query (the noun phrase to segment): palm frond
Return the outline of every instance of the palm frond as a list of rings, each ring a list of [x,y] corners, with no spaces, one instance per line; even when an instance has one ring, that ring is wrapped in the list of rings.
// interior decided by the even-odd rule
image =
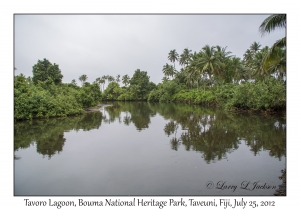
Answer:
[[[286,26],[286,14],[275,14],[271,15],[263,21],[259,28],[260,33],[261,31],[262,36],[269,33],[277,28],[285,28]]]

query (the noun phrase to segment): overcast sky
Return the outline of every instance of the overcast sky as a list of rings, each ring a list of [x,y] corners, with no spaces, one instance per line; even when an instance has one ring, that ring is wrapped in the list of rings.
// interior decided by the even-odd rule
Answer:
[[[28,76],[32,76],[32,66],[45,57],[52,63],[58,64],[64,77],[62,82],[70,82],[74,78],[80,84],[78,79],[83,73],[88,76],[88,82],[93,82],[98,77],[105,75],[123,75],[127,74],[131,77],[136,69],[147,71],[151,81],[159,84],[163,76],[162,69],[165,64],[171,62],[167,59],[169,51],[175,49],[180,55],[185,47],[198,52],[207,44],[211,46],[219,45],[225,47],[235,55],[242,58],[244,53],[255,40],[263,46],[270,46],[277,40],[285,36],[286,30],[278,30],[268,35],[262,37],[258,30],[259,26],[268,15],[14,15],[15,39],[14,46],[16,74],[22,73]],[[177,62],[176,67],[179,71],[180,67]]]

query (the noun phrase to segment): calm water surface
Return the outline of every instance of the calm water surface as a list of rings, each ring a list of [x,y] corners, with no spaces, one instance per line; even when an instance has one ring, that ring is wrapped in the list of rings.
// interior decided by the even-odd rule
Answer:
[[[169,195],[272,195],[282,182],[278,178],[280,171],[286,167],[286,124],[285,119],[279,116],[265,116],[250,114],[237,114],[195,106],[179,104],[151,104],[143,102],[116,102],[112,106],[101,108],[99,112],[90,113],[83,116],[15,123],[14,128],[14,195]]]

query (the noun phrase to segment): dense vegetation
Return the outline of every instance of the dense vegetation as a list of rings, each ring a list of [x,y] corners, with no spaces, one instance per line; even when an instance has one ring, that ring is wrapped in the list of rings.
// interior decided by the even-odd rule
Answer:
[[[83,113],[85,108],[95,106],[101,99],[101,94],[99,86],[95,81],[93,84],[87,82],[83,83],[82,87],[77,86],[76,83],[65,84],[61,82],[62,76],[57,64],[52,65],[48,60],[44,59],[43,61],[39,61],[33,68],[33,78],[26,78],[23,74],[14,77],[14,116],[15,120],[38,118],[60,117]]]
[[[15,76],[14,85],[14,119],[26,119],[74,115],[83,113],[85,108],[95,106],[100,100],[144,100],[162,102],[181,102],[223,107],[229,109],[273,110],[284,109],[286,105],[286,38],[284,37],[269,48],[268,46],[263,47],[257,42],[252,43],[245,52],[242,59],[235,56],[225,47],[205,45],[199,52],[193,52],[187,48],[179,55],[175,49],[170,51],[168,59],[172,64],[166,63],[162,68],[164,75],[162,82],[157,85],[151,82],[147,72],[137,69],[130,79],[127,74],[123,76],[119,75],[115,77],[107,75],[98,78],[91,84],[86,81],[88,77],[84,74],[78,78],[83,83],[79,87],[74,78],[70,84],[61,83],[63,76],[57,64],[52,64],[46,58],[33,66],[33,78],[22,75]],[[261,25],[259,29],[262,34],[269,33],[279,27],[285,28],[286,22],[286,15],[271,15]],[[175,62],[179,62],[180,70],[176,70]],[[109,84],[104,90],[105,82]],[[124,86],[120,86],[121,80]]]

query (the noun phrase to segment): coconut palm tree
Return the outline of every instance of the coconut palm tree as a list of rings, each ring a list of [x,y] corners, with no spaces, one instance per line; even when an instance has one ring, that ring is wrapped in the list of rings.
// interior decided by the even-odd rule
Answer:
[[[265,62],[265,66],[266,72],[270,73],[268,74],[273,74],[276,78],[283,81],[286,73],[286,50],[278,47],[273,48],[273,52],[268,58]]]
[[[226,45],[226,47],[222,47],[218,45],[217,45],[215,49],[216,49],[216,52],[215,53],[218,57],[220,61],[224,63],[226,59],[231,57],[233,56],[229,54],[233,53],[230,51],[226,51],[227,47]]]
[[[223,62],[221,62],[220,57],[214,52],[216,52],[215,47],[211,47],[208,45],[207,45],[202,48],[201,55],[198,60],[197,64],[201,69],[201,73],[206,73],[209,75],[209,79],[211,79],[211,75],[218,76],[219,76],[221,72],[225,66]]]
[[[233,68],[235,73],[234,76],[234,83],[237,84],[238,82],[242,80],[246,81],[246,80],[250,79],[250,77],[249,73],[248,68],[243,65],[241,59],[237,57],[233,57],[231,61],[232,61],[232,68]]]
[[[261,44],[259,42],[256,42],[252,43],[250,47],[250,51],[254,54],[261,50]]]
[[[173,66],[172,66],[167,63],[165,64],[167,65],[164,65],[162,70],[165,76],[167,77],[171,76],[173,78],[176,73],[176,71]]]
[[[190,50],[187,48],[186,47],[183,51],[183,52],[180,56],[179,61],[180,65],[182,65],[186,68],[190,61],[191,56],[192,54],[191,55],[192,50]]]
[[[120,81],[120,77],[119,73],[116,77],[116,82],[119,83]]]
[[[112,76],[108,76],[107,81],[108,79],[109,84],[110,83],[115,81],[115,78]]]
[[[88,78],[87,75],[83,74],[85,75],[81,75],[79,78],[79,79],[82,83],[82,86],[83,84],[87,79]]]
[[[259,30],[262,36],[263,36],[270,33],[276,29],[285,29],[286,27],[286,14],[272,14],[264,20],[261,24],[259,28]],[[267,55],[266,54],[265,62],[268,62],[268,58],[270,57],[274,57],[274,55],[272,55],[278,51],[278,50],[274,49],[277,47],[281,48],[285,48],[286,46],[286,37],[283,37],[283,38],[276,41],[271,48]]]
[[[129,83],[130,79],[130,78],[127,74],[122,77],[122,82],[125,86],[126,88]]]
[[[71,82],[71,84],[76,85],[77,85],[76,80],[74,78]]]
[[[245,53],[243,55],[243,60],[247,66],[251,68],[253,63],[253,55],[250,49],[247,49]]]
[[[99,85],[100,89],[101,92],[101,78],[99,77],[97,78],[96,78],[95,82]]]
[[[259,30],[263,36],[264,35],[267,34],[273,31],[278,28],[285,28],[286,26],[286,14],[272,14],[263,21],[259,28]]]
[[[173,50],[172,50],[169,52],[168,59],[172,62],[174,63],[174,70],[175,68],[175,61],[177,61],[179,56],[175,49]]]
[[[104,90],[104,85],[106,80],[106,76],[105,75],[101,77],[101,79],[103,86],[103,92]]]

